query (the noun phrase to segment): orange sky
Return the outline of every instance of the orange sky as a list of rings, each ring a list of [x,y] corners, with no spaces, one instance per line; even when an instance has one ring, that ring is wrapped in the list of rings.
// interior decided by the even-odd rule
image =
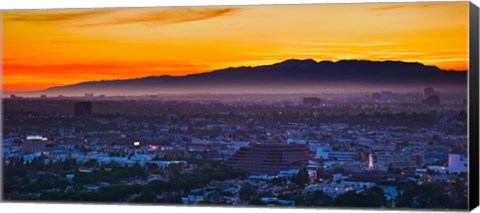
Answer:
[[[22,91],[43,89],[54,86],[70,84],[91,80],[122,79],[156,75],[183,75],[234,66],[251,66],[275,63],[289,58],[323,60],[355,59],[416,61],[446,69],[466,70],[468,61],[468,2],[431,3],[334,4],[274,6],[146,8],[59,10],[3,11],[3,59],[3,88],[7,91]]]

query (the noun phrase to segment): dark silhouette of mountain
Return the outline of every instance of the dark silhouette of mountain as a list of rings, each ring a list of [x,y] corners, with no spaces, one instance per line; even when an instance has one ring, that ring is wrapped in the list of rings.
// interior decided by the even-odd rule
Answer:
[[[228,68],[204,73],[181,76],[157,76],[123,80],[112,80],[85,82],[73,85],[49,88],[44,92],[59,94],[66,94],[76,92],[89,92],[106,94],[111,93],[141,91],[154,93],[171,92],[186,92],[193,93],[199,91],[215,91],[232,88],[243,89],[255,88],[272,89],[283,87],[306,87],[311,86],[324,87],[359,86],[389,86],[408,87],[413,86],[417,87],[434,86],[461,86],[466,87],[467,81],[467,72],[442,70],[434,66],[428,66],[415,62],[355,60],[325,61],[316,62],[310,59],[304,60],[290,59],[276,64],[251,67],[245,67]]]

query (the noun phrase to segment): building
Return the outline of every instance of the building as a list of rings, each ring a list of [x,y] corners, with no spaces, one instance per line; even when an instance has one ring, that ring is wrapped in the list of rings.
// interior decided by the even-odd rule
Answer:
[[[275,175],[281,171],[304,168],[308,164],[309,154],[308,146],[300,144],[251,144],[250,146],[241,148],[236,152],[227,160],[227,164],[235,168],[241,169],[256,175],[260,174]]]
[[[316,157],[319,159],[326,159],[334,161],[354,161],[356,157],[356,153],[355,152],[339,151],[326,151],[320,148],[318,150],[317,148]]]
[[[381,101],[382,97],[380,93],[373,93],[372,96],[372,101],[376,102]]]
[[[468,172],[468,159],[464,157],[463,157],[459,154],[449,154],[448,157],[448,171],[452,173]]]
[[[44,138],[40,136],[28,136],[27,139],[22,144],[21,150],[22,154],[29,154],[41,152],[46,150],[46,142]]]
[[[85,93],[84,97],[85,95],[85,98],[94,98],[94,94],[92,93]]]
[[[159,158],[176,158],[183,157],[185,152],[184,151],[183,149],[177,147],[173,147],[165,146],[166,147],[161,147],[151,152],[154,154]]]
[[[420,153],[404,152],[382,152],[375,154],[376,160],[374,158],[374,167],[383,168],[387,168],[389,167],[398,169],[413,170],[422,166],[424,157],[424,155]]]
[[[437,95],[432,95],[430,96],[423,101],[425,105],[430,106],[439,106],[440,104],[440,97]]]
[[[75,105],[74,109],[75,113],[75,116],[79,116],[90,115],[92,112],[92,103],[90,102],[76,102]]]
[[[389,102],[393,100],[393,92],[391,91],[382,91],[381,94],[381,98],[384,102],[385,101]]]
[[[321,103],[321,99],[316,97],[304,97],[303,100],[303,104],[308,105],[320,105]]]
[[[424,98],[429,98],[430,96],[437,95],[437,92],[432,88],[428,88],[430,87],[424,89]]]

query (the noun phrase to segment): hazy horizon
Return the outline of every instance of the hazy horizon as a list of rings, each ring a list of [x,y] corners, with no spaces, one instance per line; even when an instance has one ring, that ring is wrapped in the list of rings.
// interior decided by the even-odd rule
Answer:
[[[382,86],[354,86],[344,87],[346,86],[328,87],[315,86],[307,87],[288,87],[286,86],[274,88],[268,88],[250,87],[247,89],[243,87],[239,87],[197,88],[181,90],[173,89],[158,90],[158,89],[153,90],[146,89],[140,90],[130,89],[109,91],[107,90],[70,91],[66,92],[51,92],[45,91],[23,92],[15,92],[3,91],[3,97],[7,97],[11,94],[22,97],[38,97],[42,95],[49,97],[69,96],[74,97],[83,97],[87,94],[91,94],[95,97],[98,97],[102,95],[109,96],[139,96],[162,95],[193,95],[197,94],[206,95],[231,95],[235,96],[246,95],[256,95],[269,94],[273,95],[278,94],[301,95],[308,94],[314,95],[315,94],[320,95],[325,94],[346,95],[344,96],[353,95],[379,93],[383,91],[390,91],[396,94],[423,94],[423,90],[428,87],[434,88],[438,92],[443,95],[449,95],[462,96],[467,94],[467,86],[461,87],[442,87],[437,84],[437,87],[429,85],[423,87],[419,86],[413,87],[404,86],[404,87],[388,85]]]
[[[64,85],[52,87],[41,90],[9,91],[3,91],[4,95],[17,94],[24,94],[33,96],[40,95],[67,95],[76,96],[91,93],[106,95],[119,95],[123,94],[136,95],[172,94],[205,93],[209,93],[216,94],[221,93],[244,94],[254,94],[265,93],[269,94],[282,93],[288,94],[307,93],[314,91],[330,93],[347,94],[353,91],[364,93],[378,92],[380,90],[395,90],[398,92],[415,92],[427,87],[435,87],[440,90],[457,93],[462,93],[466,86],[456,86],[427,82],[422,86],[415,84],[404,83],[388,84],[381,85],[374,83],[377,79],[372,79],[372,83],[366,82],[360,82],[356,83],[339,81],[333,82],[312,83],[307,81],[300,81],[294,84],[282,84],[282,82],[266,82],[262,84],[245,82],[230,82],[226,84],[223,82],[215,82],[211,86],[203,85],[182,85],[180,89],[174,86],[151,85],[150,88],[146,87],[138,88],[132,87],[124,89],[112,88],[105,86],[93,87],[90,89],[67,89],[71,87],[79,86],[83,84],[116,82],[119,84],[133,80],[143,80],[151,78],[184,77],[194,77],[199,75],[216,73],[231,69],[254,68],[259,68],[278,65],[290,61],[306,62],[310,60],[316,63],[324,63],[328,62],[337,63],[341,61],[366,62],[397,62],[409,64],[422,63],[416,62],[409,62],[386,60],[382,61],[360,60],[356,59],[350,60],[343,59],[335,61],[326,60],[318,61],[311,59],[287,59],[271,64],[260,65],[253,67],[247,66],[231,67],[209,71],[197,74],[190,74],[178,76],[170,76],[166,75],[154,76],[146,76],[137,78],[123,79],[106,79],[91,81],[80,82],[68,85]],[[56,92],[54,90],[63,88],[67,87],[64,92]],[[439,70],[445,72],[458,72],[451,70]],[[344,76],[347,81],[350,76]],[[242,71],[232,71],[237,73]],[[221,91],[217,90],[222,87]]]

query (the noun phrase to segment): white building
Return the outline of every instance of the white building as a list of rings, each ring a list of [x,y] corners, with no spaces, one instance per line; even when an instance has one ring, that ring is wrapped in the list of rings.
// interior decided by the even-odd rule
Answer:
[[[337,161],[354,161],[356,156],[356,154],[355,152],[335,151],[327,151],[321,148],[319,148],[316,153],[316,157],[320,159],[325,159]]]
[[[462,156],[459,154],[449,154],[448,157],[448,171],[452,173],[468,172],[468,160],[467,158]]]

